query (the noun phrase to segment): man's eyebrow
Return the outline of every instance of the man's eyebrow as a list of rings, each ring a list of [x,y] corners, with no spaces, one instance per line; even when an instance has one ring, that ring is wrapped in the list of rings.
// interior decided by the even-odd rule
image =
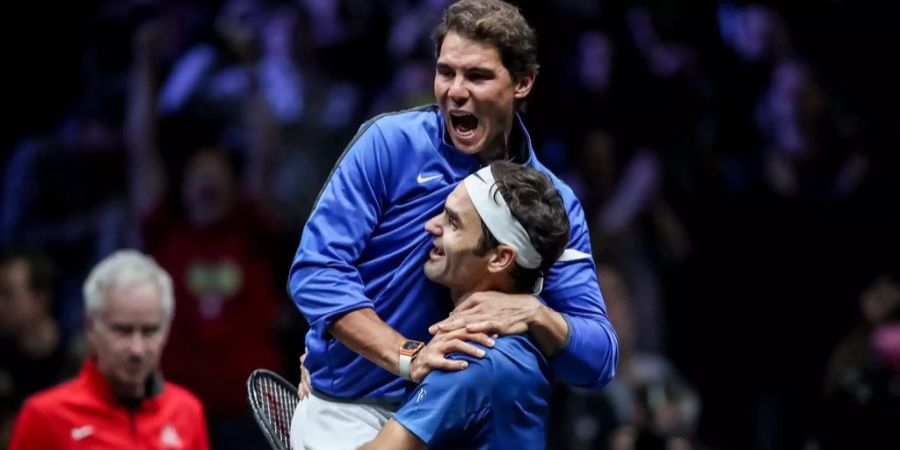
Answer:
[[[457,212],[451,209],[445,205],[444,210],[445,212],[451,220],[452,221],[460,228],[462,228],[462,223],[460,219],[460,217]]]
[[[466,73],[472,74],[476,74],[484,76],[491,76],[495,74],[494,70],[492,68],[478,65],[472,66],[455,67],[449,63],[437,61],[436,66],[437,70],[460,70]]]
[[[492,69],[484,67],[477,66],[465,69],[466,73],[478,75],[486,77],[490,77],[496,74]]]

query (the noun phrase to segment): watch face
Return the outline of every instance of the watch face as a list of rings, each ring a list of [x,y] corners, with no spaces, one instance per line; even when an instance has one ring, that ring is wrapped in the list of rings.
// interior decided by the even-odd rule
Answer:
[[[414,350],[418,347],[419,343],[414,341],[405,341],[402,348],[405,350]]]

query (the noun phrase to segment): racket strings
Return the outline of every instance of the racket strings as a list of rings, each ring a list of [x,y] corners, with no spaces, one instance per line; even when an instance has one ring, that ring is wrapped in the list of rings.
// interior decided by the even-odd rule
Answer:
[[[260,373],[253,384],[255,393],[252,399],[254,408],[260,412],[276,438],[283,444],[285,448],[290,448],[290,429],[293,412],[299,400],[292,386],[285,386],[286,382],[274,379],[270,376]]]

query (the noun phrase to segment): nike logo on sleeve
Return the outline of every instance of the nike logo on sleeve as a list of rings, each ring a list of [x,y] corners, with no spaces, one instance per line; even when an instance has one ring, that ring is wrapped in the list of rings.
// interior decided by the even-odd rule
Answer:
[[[417,177],[417,179],[418,183],[422,184],[441,178],[441,174],[430,176],[425,177],[420,173]]]

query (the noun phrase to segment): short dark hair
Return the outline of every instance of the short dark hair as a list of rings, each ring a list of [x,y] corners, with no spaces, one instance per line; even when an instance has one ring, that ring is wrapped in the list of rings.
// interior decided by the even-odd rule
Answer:
[[[527,22],[517,7],[499,0],[461,0],[451,5],[445,10],[439,23],[433,33],[436,58],[440,53],[443,41],[448,32],[452,31],[466,38],[492,44],[497,48],[504,66],[510,73],[514,80],[518,80],[530,72],[537,74],[540,66],[537,61],[537,40],[535,31]]]
[[[496,161],[491,164],[491,169],[498,191],[505,201],[515,219],[523,226],[531,242],[541,257],[541,266],[535,269],[523,268],[516,262],[511,273],[514,293],[530,293],[537,279],[548,271],[565,249],[570,237],[570,225],[565,205],[559,193],[548,176],[534,169],[503,161]],[[482,236],[475,251],[475,255],[482,256],[500,244],[482,220]]]
[[[28,284],[31,291],[38,293],[44,293],[48,295],[48,299],[52,299],[52,295],[55,287],[56,273],[56,268],[50,259],[42,253],[36,251],[15,249],[5,251],[0,257],[0,267],[4,267],[15,262],[20,261],[24,262],[28,268]]]

